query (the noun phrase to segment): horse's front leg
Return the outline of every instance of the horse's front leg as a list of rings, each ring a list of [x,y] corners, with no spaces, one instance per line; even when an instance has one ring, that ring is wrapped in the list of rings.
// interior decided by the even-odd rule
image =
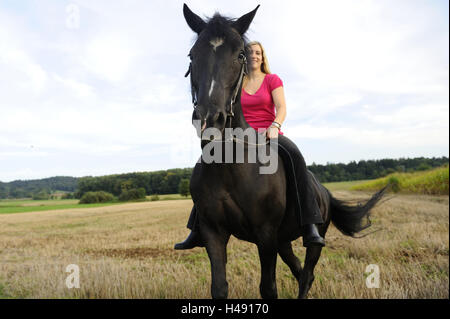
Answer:
[[[260,289],[261,297],[265,299],[273,299],[277,298],[276,273],[277,249],[277,237],[274,231],[268,230],[261,230],[257,244],[259,255],[261,267],[261,276]]]
[[[201,225],[201,232],[210,261],[211,267],[211,275],[212,279],[211,286],[211,294],[213,299],[226,299],[228,296],[228,284],[226,280],[226,267],[227,257],[226,248],[230,235],[231,234],[221,233],[209,229],[206,225]]]

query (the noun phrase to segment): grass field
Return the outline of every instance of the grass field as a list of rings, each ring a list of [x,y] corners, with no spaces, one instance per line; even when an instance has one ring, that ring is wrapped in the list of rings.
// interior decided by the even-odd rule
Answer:
[[[56,210],[78,208],[85,208],[100,207],[112,205],[121,204],[122,203],[112,203],[90,204],[78,204],[78,200],[13,200],[4,200],[0,202],[0,215],[3,214],[30,212]]]
[[[0,214],[20,213],[27,212],[45,211],[52,210],[56,210],[78,208],[86,208],[101,207],[113,205],[124,204],[123,202],[115,202],[92,204],[78,204],[79,200],[76,199],[72,200],[38,200],[22,199],[20,200],[0,200]],[[190,199],[190,196],[186,197],[182,196],[178,194],[169,194],[167,195],[158,195],[160,200],[181,200]],[[147,196],[147,200],[151,200],[151,196]]]
[[[160,201],[161,200],[184,200],[189,199],[191,198],[190,194],[188,197],[181,196],[180,194],[160,194],[162,195],[158,195]],[[147,199],[151,199],[152,196],[147,196]]]
[[[210,298],[210,263],[204,248],[197,248],[187,251],[173,251],[174,243],[184,240],[189,231],[185,227],[192,204],[191,200],[168,200],[163,201],[132,203],[101,207],[71,209],[0,215],[0,298]],[[309,294],[309,298],[449,298],[449,196],[397,195],[373,209],[373,230],[380,230],[359,240],[345,237],[331,225],[326,238],[327,243],[315,271],[316,279]],[[229,298],[259,298],[260,269],[256,246],[231,237],[228,247],[227,277],[229,284]],[[299,289],[288,268],[279,257],[277,265],[277,285],[280,298],[295,298]],[[380,288],[368,289],[365,284],[365,269],[370,264],[378,264],[380,271]],[[65,283],[67,275],[66,268],[69,264],[77,264],[80,270],[80,288],[68,289]],[[334,191],[337,198],[362,200],[368,198],[367,192]],[[295,253],[303,260],[305,252],[300,239],[293,243]]]
[[[329,190],[333,192],[333,191],[350,190],[354,187],[368,182],[370,180],[357,180],[359,181],[354,181],[336,182],[324,183],[323,185]]]
[[[122,202],[114,202],[94,204],[78,204],[79,200],[75,199],[71,200],[41,200],[21,199],[19,200],[13,199],[11,200],[0,200],[0,214],[20,213],[27,212],[45,211],[78,208],[86,208],[101,207],[120,204],[125,204]],[[359,186],[369,181],[366,180],[359,181],[337,182],[324,184],[330,191],[343,190],[349,190],[356,186]],[[190,199],[190,196],[186,197],[182,196],[179,194],[162,194],[157,196],[159,201],[174,200],[183,200]],[[151,200],[152,196],[146,196],[146,200]]]
[[[373,191],[379,189],[390,183],[391,185],[391,190],[395,192],[415,194],[442,195],[449,195],[449,165],[429,170],[409,173],[394,173],[385,177],[356,184],[349,189],[352,190]]]
[[[119,204],[124,204],[121,202],[94,204],[78,204],[79,200],[75,199],[71,200],[41,200],[21,199],[19,200],[14,199],[10,200],[0,200],[0,214],[31,212],[42,211],[67,209],[78,208],[86,208],[101,207]],[[349,190],[353,187],[363,184],[368,180],[363,180],[361,181],[337,182],[324,184],[330,191],[341,190]],[[159,201],[172,200],[183,200],[190,199],[190,196],[186,197],[182,196],[179,194],[162,194],[157,196]],[[146,200],[151,200],[152,196],[146,196]]]

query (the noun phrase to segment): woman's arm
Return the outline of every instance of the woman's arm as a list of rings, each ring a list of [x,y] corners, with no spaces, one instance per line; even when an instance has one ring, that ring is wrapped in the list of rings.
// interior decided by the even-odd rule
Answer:
[[[274,121],[282,125],[286,117],[286,105],[284,91],[283,87],[278,87],[272,91],[272,95],[276,110],[276,117]]]
[[[276,111],[276,116],[274,121],[282,125],[286,117],[286,105],[284,91],[283,87],[282,86],[277,88],[272,91],[272,97],[275,105]],[[279,132],[278,128],[272,126],[268,128],[267,133],[267,137],[270,138],[277,138],[278,136],[278,132]]]

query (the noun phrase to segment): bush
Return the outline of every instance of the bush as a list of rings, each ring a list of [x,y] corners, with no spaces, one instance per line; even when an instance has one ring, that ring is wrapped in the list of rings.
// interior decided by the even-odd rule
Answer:
[[[400,190],[400,184],[399,179],[395,176],[393,175],[389,177],[388,181],[388,185],[390,185],[391,190],[395,193],[399,192]]]
[[[119,201],[127,201],[140,200],[145,199],[146,193],[145,189],[143,188],[137,188],[139,189],[133,188],[135,189],[126,190],[124,189],[119,197]]]
[[[150,200],[153,201],[158,201],[160,199],[158,195],[159,194],[155,194],[151,196]]]
[[[41,191],[38,193],[36,193],[32,195],[32,199],[35,200],[47,200],[51,197],[50,196],[46,191]]]
[[[73,199],[75,198],[74,193],[66,193],[62,195],[61,198],[62,199]]]
[[[79,202],[80,204],[101,203],[109,202],[114,200],[114,196],[112,194],[102,191],[99,191],[95,192],[88,192],[84,194],[81,198]]]
[[[417,168],[416,170],[419,171],[424,171],[432,169],[433,168],[429,165],[425,163],[421,163]]]

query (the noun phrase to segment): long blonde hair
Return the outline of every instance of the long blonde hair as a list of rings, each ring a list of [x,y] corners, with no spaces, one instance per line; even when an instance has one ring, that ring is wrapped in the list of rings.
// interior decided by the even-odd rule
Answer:
[[[260,42],[256,41],[252,41],[248,43],[247,44],[245,47],[246,55],[250,49],[252,45],[259,45],[260,49],[261,47],[262,58],[261,71],[266,74],[271,74],[267,57],[263,46]],[[244,76],[242,88],[243,87],[245,86],[248,79],[247,76]]]

